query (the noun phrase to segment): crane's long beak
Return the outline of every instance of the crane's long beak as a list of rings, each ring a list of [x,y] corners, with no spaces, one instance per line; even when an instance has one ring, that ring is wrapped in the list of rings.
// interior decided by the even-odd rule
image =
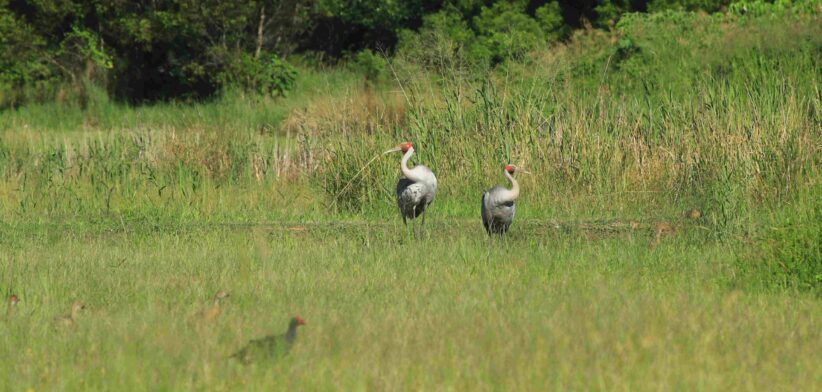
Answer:
[[[395,152],[401,151],[401,147],[397,146],[398,147],[395,147],[382,153],[384,155]]]

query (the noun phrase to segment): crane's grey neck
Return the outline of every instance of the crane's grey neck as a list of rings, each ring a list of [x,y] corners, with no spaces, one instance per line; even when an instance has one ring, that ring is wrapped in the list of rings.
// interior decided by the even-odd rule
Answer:
[[[518,182],[514,179],[512,175],[506,170],[503,174],[508,178],[511,183],[511,189],[506,191],[502,196],[500,202],[507,202],[514,201],[519,196],[520,190]]]
[[[408,161],[413,154],[414,150],[412,146],[403,156],[401,163],[401,169],[404,176],[411,181],[415,182],[419,182],[421,179],[416,176],[412,169],[408,167]]]

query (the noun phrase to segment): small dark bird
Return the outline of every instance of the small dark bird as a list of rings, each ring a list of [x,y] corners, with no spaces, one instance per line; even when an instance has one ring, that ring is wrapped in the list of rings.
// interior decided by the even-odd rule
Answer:
[[[675,229],[673,225],[668,222],[659,222],[653,225],[653,229],[654,235],[654,239],[649,245],[649,249],[655,249],[661,242],[663,236],[673,233]]]
[[[13,294],[9,297],[9,300],[7,308],[7,317],[11,317],[14,313],[18,302],[19,302],[19,299],[17,295]]]
[[[695,220],[699,219],[702,215],[702,213],[699,209],[695,208],[694,208],[687,211],[686,212],[685,216],[690,219]]]
[[[221,312],[221,301],[229,297],[228,293],[224,291],[218,291],[213,298],[211,306],[207,308],[200,311],[197,315],[205,321],[210,322],[214,321],[220,316]]]
[[[279,335],[272,335],[252,340],[244,347],[231,356],[244,364],[248,364],[255,360],[262,360],[282,357],[288,354],[296,339],[297,326],[305,325],[305,321],[300,316],[296,316],[291,319],[288,330],[285,334]]]
[[[79,317],[80,312],[85,309],[85,304],[78,300],[73,302],[70,313],[56,318],[55,321],[64,326],[68,326],[72,325],[76,322]]]

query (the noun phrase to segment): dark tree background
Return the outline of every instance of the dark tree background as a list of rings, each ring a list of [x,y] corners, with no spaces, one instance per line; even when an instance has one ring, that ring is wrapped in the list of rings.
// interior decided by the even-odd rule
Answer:
[[[717,11],[728,5],[729,0],[551,0],[547,1],[439,0],[258,0],[219,1],[215,0],[0,0],[0,88],[5,107],[18,105],[28,100],[60,98],[67,90],[63,86],[80,86],[90,83],[103,88],[113,97],[133,103],[172,99],[196,99],[208,97],[229,86],[281,95],[288,89],[289,75],[295,72],[286,59],[296,54],[311,54],[311,58],[332,63],[365,49],[392,52],[403,34],[412,34],[428,24],[463,32],[475,55],[492,63],[521,49],[505,39],[548,41],[565,39],[573,29],[592,27],[610,29],[623,13],[673,9]]]

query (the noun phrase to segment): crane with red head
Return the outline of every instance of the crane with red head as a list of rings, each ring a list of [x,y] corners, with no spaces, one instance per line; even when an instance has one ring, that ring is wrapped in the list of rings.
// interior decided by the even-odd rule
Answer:
[[[408,163],[415,150],[411,142],[404,142],[385,153],[401,151],[403,154],[400,164],[402,175],[397,183],[396,190],[397,204],[404,222],[407,226],[408,219],[412,220],[412,228],[415,238],[417,234],[416,218],[422,216],[422,222],[420,230],[425,226],[425,217],[424,213],[433,201],[436,195],[437,189],[437,180],[435,175],[428,167],[419,164],[409,168]]]
[[[511,190],[500,186],[495,186],[484,193],[482,197],[481,209],[483,225],[490,236],[496,234],[501,236],[507,232],[513,221],[515,213],[515,201],[518,197],[520,192],[519,184],[513,176],[518,168],[509,164],[504,166],[504,174],[511,184]]]

